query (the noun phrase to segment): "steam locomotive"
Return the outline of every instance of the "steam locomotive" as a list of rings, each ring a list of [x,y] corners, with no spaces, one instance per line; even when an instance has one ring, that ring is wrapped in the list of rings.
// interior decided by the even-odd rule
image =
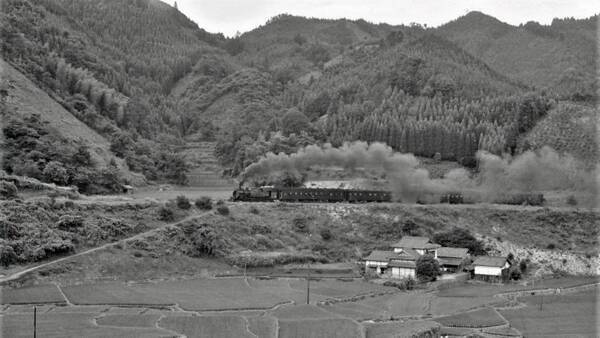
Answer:
[[[319,202],[328,203],[343,202],[358,203],[381,202],[392,202],[392,195],[390,191],[346,189],[316,188],[282,188],[267,186],[269,187],[247,188],[240,188],[233,191],[232,201],[273,201],[296,202]],[[544,198],[543,194],[524,193],[522,194],[511,194],[494,202],[500,204],[524,205],[541,206],[544,202]],[[436,197],[435,201],[440,203],[457,204],[465,204],[472,203],[461,192],[448,192]],[[421,201],[416,201],[419,203],[426,203]]]

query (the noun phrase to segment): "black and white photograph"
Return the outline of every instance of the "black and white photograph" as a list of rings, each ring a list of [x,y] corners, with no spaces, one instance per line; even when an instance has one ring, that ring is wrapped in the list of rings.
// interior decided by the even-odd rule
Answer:
[[[600,338],[600,89],[600,2],[587,0],[0,0],[0,337],[13,338],[439,338],[561,338]]]

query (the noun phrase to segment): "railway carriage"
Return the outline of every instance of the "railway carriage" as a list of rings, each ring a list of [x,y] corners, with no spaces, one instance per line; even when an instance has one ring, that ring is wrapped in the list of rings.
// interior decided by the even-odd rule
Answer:
[[[296,202],[325,202],[329,203],[342,202],[359,203],[388,202],[392,202],[392,194],[388,191],[347,189],[289,188],[280,188],[268,186],[266,187],[239,189],[234,190],[232,200],[237,201],[273,201]],[[527,194],[523,193],[510,195],[495,202],[501,204],[510,204],[540,206],[544,204],[544,195],[535,193]],[[466,201],[461,192],[449,192],[441,195],[431,196],[430,203],[437,201],[440,203],[459,204],[472,203],[472,201]]]

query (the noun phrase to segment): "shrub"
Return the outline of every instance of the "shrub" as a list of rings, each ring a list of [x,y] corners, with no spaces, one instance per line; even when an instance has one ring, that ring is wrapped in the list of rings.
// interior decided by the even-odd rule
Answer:
[[[44,167],[43,174],[44,177],[47,181],[62,185],[66,185],[69,180],[69,175],[67,170],[64,166],[64,164],[58,161],[51,161]]]
[[[11,199],[17,197],[17,194],[18,190],[14,183],[6,181],[0,181],[0,197],[4,198],[5,199]]]
[[[421,232],[418,225],[411,219],[407,219],[402,226],[402,231],[403,235],[414,236],[420,236]]]
[[[0,219],[0,238],[2,238],[6,240],[12,240],[17,239],[22,236],[21,230],[19,226],[17,224],[7,220],[8,219]]]
[[[251,226],[251,230],[253,234],[267,234],[272,232],[271,228],[267,225],[259,224],[252,224]]]
[[[556,248],[556,244],[554,243],[550,243],[547,245],[547,249],[552,250],[554,250]]]
[[[175,214],[172,208],[166,205],[162,206],[158,209],[158,216],[159,220],[166,221],[170,221],[174,220],[175,216]]]
[[[301,215],[297,215],[293,218],[292,222],[293,230],[296,232],[305,233],[309,232],[308,220],[307,220],[305,216]]]
[[[59,229],[68,231],[72,229],[82,227],[83,225],[83,218],[79,216],[69,215],[62,215],[56,225]]]
[[[436,259],[431,255],[424,255],[419,257],[416,263],[416,273],[418,278],[422,281],[428,282],[431,281],[435,281],[437,277],[440,273],[439,265]]]
[[[195,203],[196,207],[202,210],[211,210],[212,208],[212,201],[210,197],[203,196],[195,201]]]
[[[4,267],[8,267],[9,265],[14,263],[16,262],[18,257],[17,256],[14,250],[11,246],[5,245],[0,245],[0,262]]]
[[[254,206],[252,206],[249,211],[250,211],[250,213],[258,215],[260,213],[258,209],[259,208],[257,208]]]
[[[416,283],[414,279],[410,278],[406,279],[405,279],[397,281],[387,281],[383,283],[384,286],[393,287],[395,287],[401,290],[412,290],[414,287]]]
[[[523,260],[519,262],[519,268],[521,272],[525,272],[527,269],[527,262]]]
[[[466,229],[458,228],[454,228],[449,231],[445,232],[437,233],[433,236],[433,241],[445,247],[459,247],[468,248],[470,253],[473,255],[480,255],[485,254],[485,251],[482,242],[478,240]]]
[[[476,158],[472,156],[464,156],[466,157],[461,157],[458,162],[463,166],[469,168],[476,168],[478,163]]]
[[[510,275],[510,279],[514,280],[518,280],[521,279],[521,271],[517,269],[515,269],[511,271]]]
[[[216,203],[217,206],[223,205],[226,203],[221,199],[219,199]]]
[[[327,241],[331,240],[333,236],[332,232],[328,229],[325,228],[320,231],[321,238],[326,241]]]
[[[230,211],[228,207],[225,205],[219,205],[216,210],[217,210],[218,213],[224,216],[225,216],[229,215]]]
[[[187,210],[191,208],[191,204],[189,200],[186,196],[182,195],[180,195],[176,197],[176,204],[178,208],[183,210]]]
[[[199,227],[192,238],[193,246],[189,248],[188,255],[193,257],[210,256],[214,256],[222,252],[224,246],[217,233],[204,224]]]

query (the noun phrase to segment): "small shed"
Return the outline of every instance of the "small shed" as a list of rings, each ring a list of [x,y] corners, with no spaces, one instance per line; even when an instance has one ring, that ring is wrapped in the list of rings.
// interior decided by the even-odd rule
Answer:
[[[123,185],[122,186],[122,193],[127,194],[133,194],[134,192],[134,187],[130,185],[125,184]]]
[[[508,276],[508,269],[510,268],[511,264],[508,259],[504,256],[479,256],[473,264],[474,268],[474,275],[476,279],[493,282],[500,282]]]

